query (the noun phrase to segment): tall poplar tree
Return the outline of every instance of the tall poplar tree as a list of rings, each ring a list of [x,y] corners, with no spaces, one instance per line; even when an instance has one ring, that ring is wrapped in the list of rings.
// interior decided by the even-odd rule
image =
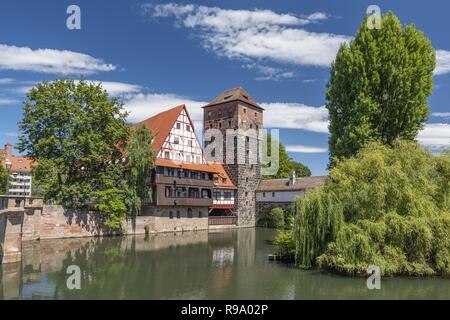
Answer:
[[[329,128],[330,132],[329,147],[332,165],[334,157],[345,158],[353,155],[368,142],[377,140],[385,144],[392,145],[396,139],[414,140],[423,123],[428,118],[429,108],[426,100],[433,90],[432,77],[435,66],[435,52],[428,38],[413,25],[402,26],[399,19],[390,11],[382,17],[381,28],[369,28],[367,15],[351,43],[341,45],[331,69],[326,95],[328,102],[326,106],[329,111],[330,123]]]

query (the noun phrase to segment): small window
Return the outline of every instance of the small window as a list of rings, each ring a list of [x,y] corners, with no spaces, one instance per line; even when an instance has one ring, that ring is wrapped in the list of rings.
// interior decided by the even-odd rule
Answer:
[[[231,121],[228,121],[228,127],[231,128],[232,124],[231,125]]]
[[[186,155],[186,162],[191,162],[191,156],[190,155]]]
[[[272,197],[275,197],[275,192],[272,192]]]
[[[181,215],[180,217],[180,212],[181,211],[177,210],[177,219],[180,219]]]
[[[164,155],[165,159],[170,159],[170,152],[166,151],[165,150]]]
[[[200,156],[196,156],[196,163],[200,163]]]
[[[245,108],[244,107],[243,112],[246,113],[247,109]]]
[[[172,219],[173,219],[173,211],[170,211],[169,214],[169,218]]]
[[[219,109],[218,114],[219,117],[222,116],[222,110],[220,110]]]
[[[248,183],[249,182],[249,178],[247,176],[246,178],[246,182]]]
[[[252,123],[251,125],[250,123],[250,129],[254,128],[253,127]]]
[[[222,183],[225,183],[223,184],[227,183],[227,179],[226,178],[222,178]]]
[[[201,218],[203,217],[203,215],[202,211],[199,211],[198,213],[198,217]]]
[[[191,208],[188,208],[187,213],[188,218],[192,218],[193,217],[192,210]]]
[[[219,122],[219,128],[222,128],[222,124],[223,123]]]
[[[245,193],[245,197],[247,197],[248,196],[248,192],[246,191]]]
[[[211,111],[208,111],[208,117],[211,117],[212,113]]]
[[[214,124],[210,123],[210,129],[214,128],[213,127],[213,125]]]
[[[181,128],[181,125],[178,121],[176,124],[176,128],[179,129]]]
[[[263,192],[263,197],[265,197],[265,192]]]
[[[186,129],[187,131],[191,131],[191,129],[190,125],[186,125]]]
[[[254,113],[256,119],[257,116],[257,112]]]
[[[179,144],[179,137],[174,137],[174,144]]]

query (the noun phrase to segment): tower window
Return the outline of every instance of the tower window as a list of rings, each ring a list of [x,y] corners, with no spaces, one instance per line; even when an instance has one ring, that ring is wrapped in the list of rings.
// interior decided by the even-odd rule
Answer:
[[[257,112],[254,113],[256,119],[257,116]]]
[[[244,107],[243,112],[246,113],[247,109],[245,108]]]
[[[228,121],[228,127],[231,128],[231,121]]]
[[[219,128],[222,128],[222,124],[223,123],[219,122]]]

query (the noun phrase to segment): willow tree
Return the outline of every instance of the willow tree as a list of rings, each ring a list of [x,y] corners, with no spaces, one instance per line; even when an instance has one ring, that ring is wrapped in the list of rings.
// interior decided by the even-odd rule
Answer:
[[[296,199],[295,207],[297,215],[295,226],[296,250],[297,265],[304,267],[318,267],[329,270],[351,274],[365,274],[368,266],[372,264],[380,267],[383,275],[450,275],[450,204],[448,200],[450,196],[450,154],[446,153],[435,156],[428,150],[420,147],[417,143],[408,141],[397,141],[391,148],[379,142],[373,142],[366,145],[354,156],[348,159],[338,160],[330,172],[329,182],[324,186]]]
[[[155,154],[151,147],[153,136],[152,132],[144,125],[130,128],[130,135],[129,140],[125,148],[126,170],[126,178],[134,199],[132,211],[139,214],[142,204],[151,198],[151,189],[149,185],[149,180],[151,176],[151,171],[153,167],[153,163],[155,158]]]
[[[381,29],[369,28],[366,17],[355,36],[348,44],[342,44],[332,65],[326,95],[330,121],[329,129],[330,133],[329,144],[331,165],[335,159],[352,156],[369,141],[378,140],[385,144],[392,145],[397,138],[413,140],[428,117],[429,109],[427,98],[433,91],[432,77],[435,66],[435,52],[428,38],[413,25],[402,26],[399,19],[390,11],[382,18]]]

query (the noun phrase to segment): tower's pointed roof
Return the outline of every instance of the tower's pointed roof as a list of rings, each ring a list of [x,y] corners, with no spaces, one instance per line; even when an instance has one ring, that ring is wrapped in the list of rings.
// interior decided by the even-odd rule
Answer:
[[[259,106],[255,100],[240,86],[235,88],[229,89],[224,91],[204,107],[207,107],[224,103],[237,100],[244,102],[258,108],[263,109],[261,106]]]
[[[158,152],[166,139],[172,128],[175,122],[183,109],[185,109],[185,104],[178,106],[162,112],[154,116],[135,124],[134,126],[145,124],[153,133],[154,137],[152,144],[152,149],[156,152]]]

